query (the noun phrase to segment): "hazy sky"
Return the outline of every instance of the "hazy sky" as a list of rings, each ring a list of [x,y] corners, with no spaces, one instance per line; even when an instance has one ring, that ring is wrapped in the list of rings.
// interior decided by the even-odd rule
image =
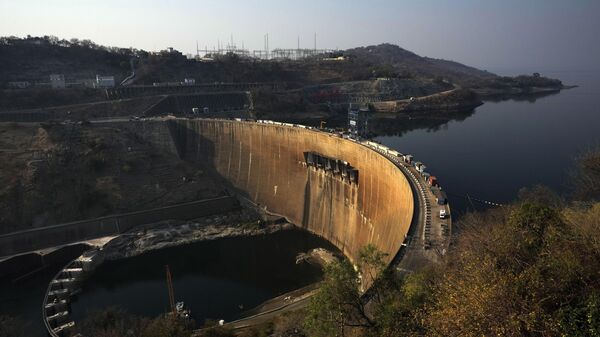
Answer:
[[[448,0],[444,1],[416,0],[410,1],[392,0],[297,0],[293,1],[275,0],[202,1],[182,0],[0,0],[0,35],[33,36],[54,35],[63,38],[88,38],[100,44],[158,50],[171,46],[186,53],[195,53],[196,41],[211,48],[219,41],[229,41],[232,34],[236,43],[251,49],[263,49],[263,34],[269,33],[271,49],[278,47],[296,48],[298,35],[302,47],[313,47],[313,33],[316,31],[318,48],[344,48],[390,42],[421,55],[454,60],[484,69],[519,68],[531,70],[600,68],[600,0]]]

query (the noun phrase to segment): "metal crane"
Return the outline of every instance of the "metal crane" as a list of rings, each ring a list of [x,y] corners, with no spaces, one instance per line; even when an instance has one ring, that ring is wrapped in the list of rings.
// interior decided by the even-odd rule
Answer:
[[[174,293],[172,281],[172,277],[169,266],[165,264],[166,274],[167,283],[169,298],[169,302],[171,311],[174,317],[175,317],[176,313],[176,309],[174,297]]]

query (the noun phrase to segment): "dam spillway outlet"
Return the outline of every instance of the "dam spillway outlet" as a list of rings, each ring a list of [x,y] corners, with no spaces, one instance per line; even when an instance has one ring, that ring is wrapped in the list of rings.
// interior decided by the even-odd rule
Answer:
[[[339,178],[344,181],[347,181],[354,184],[358,184],[359,172],[347,162],[343,160],[330,158],[315,152],[304,152],[305,164],[310,167],[313,167],[319,170],[323,170],[327,172],[331,172],[334,176]]]

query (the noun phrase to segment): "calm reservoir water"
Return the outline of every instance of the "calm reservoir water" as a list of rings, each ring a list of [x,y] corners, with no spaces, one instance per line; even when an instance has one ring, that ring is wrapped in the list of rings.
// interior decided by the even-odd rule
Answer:
[[[406,130],[402,132],[385,130],[387,134],[376,137],[380,142],[403,153],[412,153],[416,159],[425,163],[429,172],[438,177],[443,188],[447,191],[452,208],[459,214],[467,210],[485,208],[484,204],[474,201],[472,206],[464,196],[496,202],[508,202],[515,199],[520,188],[540,184],[548,186],[560,193],[567,193],[569,172],[574,168],[574,157],[591,148],[600,145],[600,71],[564,71],[560,72],[546,72],[542,75],[561,79],[566,84],[574,84],[580,87],[533,99],[508,100],[497,102],[486,102],[471,114],[459,114],[455,120],[447,122],[438,120],[418,121],[415,129],[406,121],[399,121],[396,130]]]

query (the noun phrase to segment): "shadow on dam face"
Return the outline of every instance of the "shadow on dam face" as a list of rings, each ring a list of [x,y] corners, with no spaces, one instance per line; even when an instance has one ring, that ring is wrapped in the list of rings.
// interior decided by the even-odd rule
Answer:
[[[400,169],[382,155],[358,143],[330,134],[297,127],[258,123],[221,120],[189,119],[174,119],[166,122],[174,144],[180,158],[202,165],[210,172],[219,176],[239,193],[270,211],[284,216],[298,226],[323,237],[335,245],[352,261],[357,261],[361,247],[371,243],[388,254],[388,263],[392,261],[409,231],[415,206],[410,184]],[[304,156],[304,152],[313,152],[348,163],[360,172],[359,182],[351,182],[322,169],[307,165]]]

